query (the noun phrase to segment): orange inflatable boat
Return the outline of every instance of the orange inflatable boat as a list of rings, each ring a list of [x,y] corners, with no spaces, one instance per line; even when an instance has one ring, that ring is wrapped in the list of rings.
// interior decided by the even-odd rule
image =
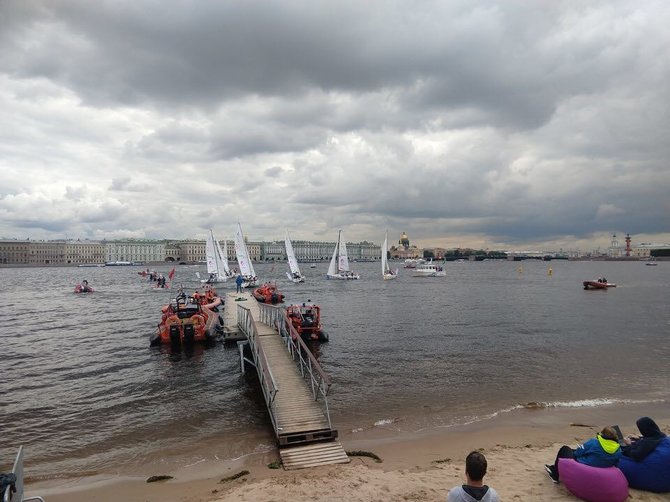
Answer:
[[[205,342],[215,340],[217,336],[223,332],[223,320],[215,310],[221,303],[221,299],[217,297],[212,301],[204,304],[194,297],[187,297],[182,293],[169,304],[162,307],[162,317],[156,331],[151,338],[151,345],[165,344],[178,345],[188,345],[197,342]]]

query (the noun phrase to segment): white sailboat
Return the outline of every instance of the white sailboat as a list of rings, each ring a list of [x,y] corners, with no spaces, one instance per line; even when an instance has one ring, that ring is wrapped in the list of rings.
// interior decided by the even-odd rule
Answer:
[[[210,229],[206,242],[206,258],[207,272],[209,275],[207,279],[201,279],[200,282],[209,284],[214,283],[225,282],[231,276],[230,271],[227,266],[227,258],[224,262],[224,256],[221,251],[218,241],[214,238],[212,230]]]
[[[381,257],[382,271],[382,276],[384,280],[389,280],[396,279],[398,275],[398,269],[391,270],[388,264],[388,232],[386,232],[385,237],[384,243],[382,249]]]
[[[301,273],[298,264],[290,239],[289,234],[287,229],[285,240],[285,246],[287,255],[287,259],[290,270],[290,272],[286,272],[288,279],[295,283],[304,282],[305,278]]]
[[[257,277],[246,246],[240,223],[238,223],[237,230],[235,234],[235,250],[239,268],[241,274],[243,279],[242,287],[245,288],[256,287],[258,283]]]
[[[224,272],[226,277],[230,278],[236,275],[231,271],[228,260],[227,247],[227,239],[224,239],[224,248],[222,252],[219,244],[216,240],[216,246],[219,254],[220,254]]]
[[[326,277],[327,279],[348,280],[352,280],[359,279],[359,275],[350,271],[348,258],[346,244],[342,236],[342,231],[340,230],[338,234],[338,240],[336,244]]]

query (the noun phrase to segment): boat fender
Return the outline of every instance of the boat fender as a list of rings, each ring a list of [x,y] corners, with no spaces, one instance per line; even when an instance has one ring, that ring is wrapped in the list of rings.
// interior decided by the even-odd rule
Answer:
[[[321,342],[327,342],[329,341],[329,337],[327,333],[323,330],[318,333],[318,340]]]

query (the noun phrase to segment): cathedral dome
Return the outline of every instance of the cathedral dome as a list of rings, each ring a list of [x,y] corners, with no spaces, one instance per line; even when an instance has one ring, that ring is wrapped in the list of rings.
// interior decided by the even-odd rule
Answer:
[[[401,245],[406,249],[409,248],[410,243],[408,237],[405,232],[403,232],[400,238],[399,243]]]

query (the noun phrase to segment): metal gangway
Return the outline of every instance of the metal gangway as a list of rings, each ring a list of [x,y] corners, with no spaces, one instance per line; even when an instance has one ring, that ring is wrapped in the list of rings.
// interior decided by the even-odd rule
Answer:
[[[15,480],[13,486],[7,486],[2,492],[2,502],[20,502],[37,501],[44,502],[44,499],[40,496],[36,496],[24,497],[24,479],[23,456],[23,446],[20,446],[11,472],[15,476]]]
[[[331,381],[289,320],[285,308],[253,302],[237,303],[237,322],[240,329],[246,336],[247,341],[239,343],[242,373],[246,361],[256,368],[271,421],[280,448],[279,452],[285,469],[294,469],[350,462],[341,444],[337,441],[338,433],[332,426],[328,406],[327,395],[331,385]],[[253,360],[244,357],[243,348],[248,342]]]

